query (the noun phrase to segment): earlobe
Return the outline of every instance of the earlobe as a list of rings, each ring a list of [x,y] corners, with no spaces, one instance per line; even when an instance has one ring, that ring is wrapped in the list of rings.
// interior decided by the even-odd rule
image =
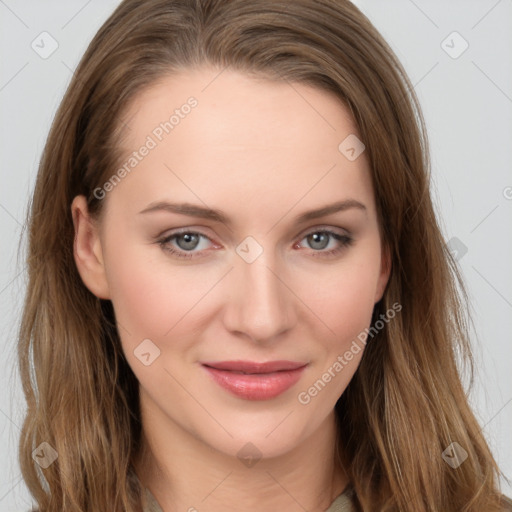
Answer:
[[[101,242],[97,225],[90,217],[85,196],[79,195],[74,198],[71,207],[75,236],[74,235],[73,252],[75,261],[77,268],[82,280],[87,288],[100,299],[110,299],[110,297],[103,256]]]

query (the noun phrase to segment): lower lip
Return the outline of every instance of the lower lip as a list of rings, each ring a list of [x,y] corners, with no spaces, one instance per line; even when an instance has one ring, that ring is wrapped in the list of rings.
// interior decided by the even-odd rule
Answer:
[[[248,400],[266,400],[274,398],[281,394],[297,383],[300,378],[305,366],[292,370],[283,371],[261,374],[242,374],[224,370],[220,370],[203,365],[215,382],[238,397]]]

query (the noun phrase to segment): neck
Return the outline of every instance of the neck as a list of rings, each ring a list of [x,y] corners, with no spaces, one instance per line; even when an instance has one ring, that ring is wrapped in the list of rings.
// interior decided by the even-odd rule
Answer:
[[[334,411],[309,438],[289,452],[277,457],[261,459],[248,467],[237,458],[218,451],[183,429],[170,420],[143,424],[143,447],[135,465],[136,472],[143,486],[148,488],[156,499],[164,512],[185,511],[195,512],[206,509],[210,512],[231,512],[242,510],[249,512],[288,510],[288,512],[325,511],[336,497],[344,491],[348,482],[346,473],[338,462],[334,452],[336,433]]]

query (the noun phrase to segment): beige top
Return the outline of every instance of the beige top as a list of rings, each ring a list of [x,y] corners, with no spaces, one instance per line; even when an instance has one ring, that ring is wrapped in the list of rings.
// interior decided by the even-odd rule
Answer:
[[[354,512],[352,497],[354,490],[349,486],[344,492],[339,495],[325,512]],[[149,505],[143,512],[163,512],[157,501],[148,489],[146,487],[146,493]],[[505,507],[503,508],[503,512],[512,511],[512,500],[506,496],[502,495]]]
[[[347,488],[344,492],[337,497],[330,506],[325,512],[353,512],[354,510],[352,503],[352,498],[353,492],[352,488]],[[146,493],[148,500],[149,505],[143,512],[163,512],[161,508],[156,500],[150,491],[146,487]]]

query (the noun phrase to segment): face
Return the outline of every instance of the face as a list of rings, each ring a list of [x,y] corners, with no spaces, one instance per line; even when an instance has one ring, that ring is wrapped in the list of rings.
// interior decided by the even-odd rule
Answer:
[[[90,255],[80,240],[74,254],[83,281],[95,295],[112,300],[126,358],[140,383],[141,403],[148,416],[144,421],[158,421],[178,429],[227,454],[235,455],[242,445],[250,441],[269,457],[285,453],[319,430],[333,415],[333,407],[357,369],[365,345],[359,342],[359,351],[351,350],[360,333],[369,326],[374,305],[382,296],[389,274],[386,253],[382,249],[370,172],[364,151],[357,159],[357,129],[347,110],[334,95],[302,84],[267,81],[228,71],[195,69],[164,79],[137,97],[125,118],[127,125],[125,168],[95,193],[104,203],[105,215],[90,236]],[[73,203],[74,212],[85,211],[79,197]],[[355,152],[340,144],[349,136]],[[315,215],[305,213],[339,205]]]

